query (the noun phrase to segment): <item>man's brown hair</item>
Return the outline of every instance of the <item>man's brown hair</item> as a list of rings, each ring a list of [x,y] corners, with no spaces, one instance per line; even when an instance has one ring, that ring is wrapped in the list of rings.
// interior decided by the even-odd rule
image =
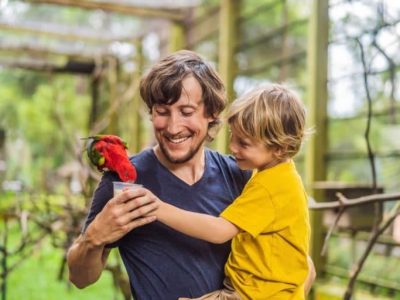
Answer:
[[[181,95],[182,89],[182,81],[189,76],[193,76],[197,80],[201,87],[202,91],[202,98],[205,108],[206,116],[215,118],[209,125],[209,135],[208,137],[211,141],[210,129],[214,127],[220,123],[219,115],[224,109],[226,105],[226,95],[224,86],[222,81],[212,66],[196,53],[188,50],[181,50],[167,56],[153,66],[145,77],[140,81],[140,93],[151,114],[153,106],[157,104],[166,105],[171,105],[178,101]]]

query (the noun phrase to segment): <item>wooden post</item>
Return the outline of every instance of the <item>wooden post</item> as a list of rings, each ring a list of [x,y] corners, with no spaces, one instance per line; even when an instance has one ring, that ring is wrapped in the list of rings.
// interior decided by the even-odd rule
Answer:
[[[306,183],[309,188],[308,193],[317,200],[322,200],[324,196],[322,191],[318,191],[313,188],[313,183],[317,181],[322,181],[326,180],[326,169],[327,135],[327,100],[328,96],[327,89],[328,39],[329,41],[329,13],[328,0],[314,0],[309,23],[307,67],[308,67],[308,85],[307,89],[308,99],[308,113],[309,121],[308,126],[314,127],[316,131],[308,142],[306,152]],[[318,273],[324,270],[324,261],[320,254],[322,249],[324,232],[322,224],[322,216],[321,212],[313,211],[310,214],[312,231],[311,254]]]
[[[115,57],[108,58],[107,71],[108,76],[107,77],[108,81],[109,105],[111,108],[111,112],[109,116],[109,124],[107,128],[107,134],[114,134],[119,135],[118,120],[118,112],[117,105],[116,101],[118,101],[118,91],[117,87],[118,81],[118,62]]]
[[[142,118],[141,113],[143,107],[143,103],[141,100],[139,90],[139,84],[143,72],[144,64],[144,59],[142,43],[142,39],[138,39],[135,41],[136,49],[136,54],[135,63],[136,67],[133,75],[133,79],[136,83],[137,88],[134,94],[133,100],[129,108],[130,115],[131,129],[129,147],[134,153],[138,153],[142,149],[143,137],[143,130],[142,126],[143,122]]]
[[[88,132],[92,132],[92,130],[98,118],[99,114],[99,91],[100,83],[101,79],[99,74],[93,74],[91,78],[91,107],[88,125]]]
[[[181,21],[173,21],[171,23],[169,44],[168,49],[170,53],[183,49],[186,45],[185,36],[185,27],[183,22]]]
[[[218,67],[220,75],[225,85],[228,101],[231,102],[235,96],[233,85],[236,71],[235,50],[236,42],[236,38],[238,35],[238,20],[240,8],[240,0],[221,0],[220,9],[219,55]],[[216,139],[216,146],[217,150],[223,153],[228,152],[227,146],[228,144],[228,135],[226,123],[221,129]]]

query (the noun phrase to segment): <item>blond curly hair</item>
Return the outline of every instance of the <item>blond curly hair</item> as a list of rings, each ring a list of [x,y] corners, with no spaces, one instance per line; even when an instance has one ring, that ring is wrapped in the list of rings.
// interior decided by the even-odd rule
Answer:
[[[285,86],[280,84],[270,84],[268,85],[259,87],[240,97],[232,103],[227,114],[227,120],[232,129],[236,131],[240,135],[262,143],[269,149],[276,151],[276,155],[281,159],[291,157],[297,154],[301,146],[305,136],[312,132],[305,128],[306,118],[306,109],[302,102],[296,94]]]

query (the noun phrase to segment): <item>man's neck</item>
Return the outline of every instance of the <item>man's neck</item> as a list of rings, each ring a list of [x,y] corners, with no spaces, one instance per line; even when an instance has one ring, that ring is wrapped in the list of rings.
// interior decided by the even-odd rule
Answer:
[[[189,161],[182,163],[174,163],[168,160],[164,155],[157,144],[153,149],[156,156],[160,163],[164,166],[177,177],[189,185],[193,185],[194,184],[201,179],[204,173],[205,167],[205,148],[201,147],[197,153]]]

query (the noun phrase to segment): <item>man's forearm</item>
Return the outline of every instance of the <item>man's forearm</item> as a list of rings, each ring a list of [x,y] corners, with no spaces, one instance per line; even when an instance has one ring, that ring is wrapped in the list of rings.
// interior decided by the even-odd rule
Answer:
[[[158,208],[153,197],[148,197],[145,189],[137,189],[135,190],[125,190],[113,198],[108,201],[101,211],[97,214],[95,218],[86,229],[85,233],[78,238],[71,247],[67,255],[67,259],[70,275],[70,281],[79,288],[83,288],[97,281],[101,274],[106,264],[107,258],[110,251],[104,246],[120,239],[129,232],[138,227],[149,223],[155,221],[155,216],[148,216],[148,214]]]
[[[93,244],[86,236],[80,235],[69,250],[67,256],[67,261],[69,269],[69,279],[77,288],[83,288],[97,281],[99,278],[105,266],[110,250],[105,248],[102,246]]]

